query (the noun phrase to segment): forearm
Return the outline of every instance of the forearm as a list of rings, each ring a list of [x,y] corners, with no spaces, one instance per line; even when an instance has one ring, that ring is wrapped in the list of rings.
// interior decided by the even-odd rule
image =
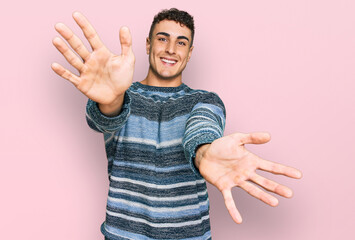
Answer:
[[[101,112],[103,114],[109,117],[113,117],[117,116],[121,112],[124,100],[124,94],[121,94],[116,100],[110,104],[98,104],[99,109]]]
[[[113,117],[105,115],[105,113],[108,114],[107,112],[103,113],[104,110],[100,109],[99,104],[93,100],[89,99],[86,107],[86,117],[88,124],[93,130],[101,132],[109,132],[116,131],[124,125],[128,118],[130,114],[130,109],[131,99],[130,95],[127,90],[124,95],[123,103],[119,106],[119,110],[116,109],[116,112]]]
[[[196,156],[194,160],[194,163],[197,169],[198,168],[199,170],[200,163],[210,145],[211,144],[202,144],[204,145],[200,145],[197,149],[196,152]]]

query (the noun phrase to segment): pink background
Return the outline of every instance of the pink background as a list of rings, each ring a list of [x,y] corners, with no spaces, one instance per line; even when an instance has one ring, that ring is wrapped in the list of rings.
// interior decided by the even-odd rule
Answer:
[[[248,146],[251,150],[266,159],[297,167],[303,171],[304,177],[300,180],[263,174],[292,188],[295,192],[292,200],[279,197],[280,203],[276,208],[268,206],[239,189],[234,189],[233,194],[244,221],[241,225],[235,224],[229,216],[220,193],[213,186],[209,186],[211,206],[211,220],[213,239],[219,240],[288,239],[351,239],[355,222],[354,212],[355,120],[355,17],[353,0],[259,0],[251,1],[221,0],[212,2],[183,0],[177,1],[91,1],[83,0],[39,1],[14,1],[0,5],[1,52],[0,102],[1,116],[0,187],[1,191],[0,220],[0,239],[14,239],[91,240],[102,239],[99,228],[105,216],[105,208],[108,185],[103,137],[89,129],[84,118],[86,99],[75,87],[52,72],[50,65],[54,60],[69,66],[50,42],[57,34],[53,27],[57,21],[69,25],[82,39],[82,34],[70,15],[76,10],[83,12],[93,24],[101,38],[112,51],[119,53],[118,29],[123,25],[130,27],[133,37],[133,49],[137,59],[134,81],[141,81],[147,73],[148,63],[145,53],[145,41],[153,16],[163,8],[177,7],[188,11],[195,17],[196,27],[195,47],[192,58],[184,74],[184,82],[194,88],[200,88],[216,92],[224,101],[227,111],[226,135],[234,132],[269,131],[272,135],[272,142],[261,146]]]

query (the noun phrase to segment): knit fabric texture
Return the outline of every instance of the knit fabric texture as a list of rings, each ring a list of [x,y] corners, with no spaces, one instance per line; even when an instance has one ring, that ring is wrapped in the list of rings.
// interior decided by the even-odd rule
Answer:
[[[118,240],[125,239],[182,239],[195,240],[211,239],[209,212],[209,203],[206,182],[194,164],[195,152],[198,146],[206,143],[210,143],[223,136],[226,115],[224,104],[216,93],[192,89],[183,83],[177,87],[159,87],[144,85],[135,81],[126,92],[124,98],[124,103],[120,114],[115,117],[107,117],[101,113],[96,102],[89,99],[86,110],[86,117],[88,125],[96,131],[103,133],[108,162],[109,188],[106,210],[106,219],[100,228],[106,238]]]

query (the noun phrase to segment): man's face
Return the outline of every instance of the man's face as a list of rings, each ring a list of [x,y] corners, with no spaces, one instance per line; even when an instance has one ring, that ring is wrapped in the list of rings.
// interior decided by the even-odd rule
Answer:
[[[151,40],[147,38],[146,46],[147,54],[149,54],[149,58],[150,68],[156,76],[162,79],[173,79],[180,76],[191,56],[193,48],[192,45],[190,48],[191,38],[191,30],[185,26],[181,26],[180,23],[169,20],[164,20],[155,25]]]

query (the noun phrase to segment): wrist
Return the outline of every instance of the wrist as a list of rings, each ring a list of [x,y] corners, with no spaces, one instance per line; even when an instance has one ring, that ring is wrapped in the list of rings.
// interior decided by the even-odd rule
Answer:
[[[123,105],[125,93],[116,98],[112,103],[107,104],[103,104],[99,103],[98,106],[99,106],[99,110],[105,115],[109,117],[113,117],[119,115],[119,114],[121,111]]]
[[[196,152],[196,156],[194,160],[194,162],[195,166],[199,169],[200,164],[202,160],[205,156],[208,149],[211,144],[209,143],[207,144],[203,144],[197,147]]]

